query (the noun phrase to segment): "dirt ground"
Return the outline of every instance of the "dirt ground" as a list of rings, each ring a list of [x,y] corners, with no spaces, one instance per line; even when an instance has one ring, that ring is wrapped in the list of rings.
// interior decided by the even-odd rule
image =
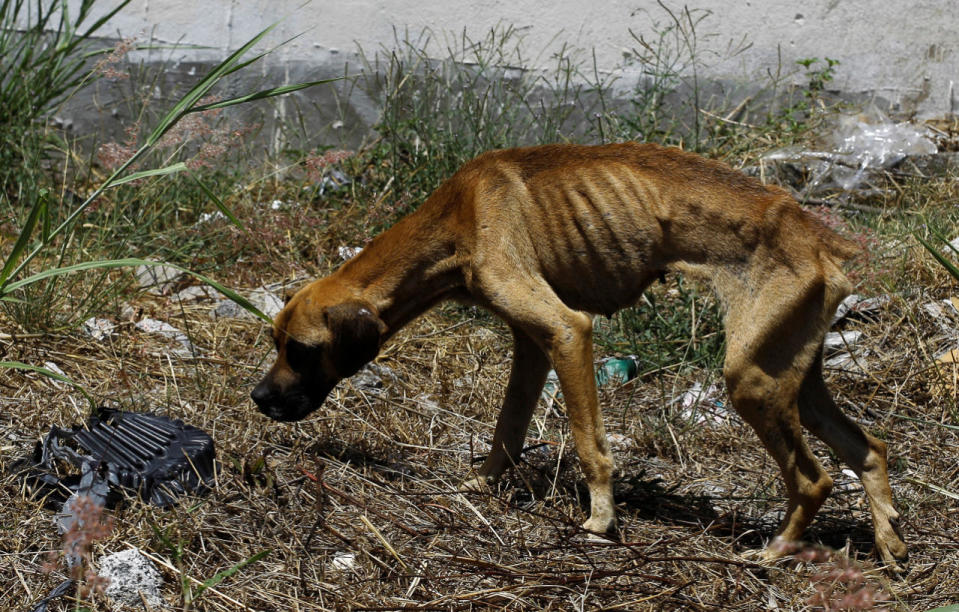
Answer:
[[[895,577],[876,568],[869,513],[861,485],[818,442],[815,450],[837,485],[807,535],[809,545],[781,563],[760,566],[749,554],[770,540],[786,505],[778,470],[747,426],[726,405],[717,371],[674,367],[601,388],[601,400],[618,467],[615,492],[622,533],[609,541],[590,540],[579,529],[589,505],[560,400],[537,411],[522,462],[488,493],[456,494],[456,486],[486,453],[510,362],[509,331],[482,311],[456,306],[440,307],[399,334],[370,369],[343,383],[310,419],[294,425],[273,423],[256,411],[247,395],[272,357],[267,326],[250,318],[211,318],[212,300],[179,303],[172,297],[139,295],[109,337],[99,342],[79,334],[4,339],[5,358],[34,363],[52,362],[108,406],[172,416],[209,432],[215,441],[220,470],[214,491],[163,510],[131,497],[111,511],[113,530],[93,546],[93,558],[135,546],[147,554],[165,578],[162,595],[176,609],[214,610],[479,609],[765,610],[860,609],[927,610],[959,601],[959,429],[956,425],[955,367],[935,363],[928,353],[946,340],[954,318],[936,323],[920,305],[950,296],[945,288],[903,298],[895,296],[870,318],[847,320],[840,327],[864,333],[851,362],[827,369],[829,382],[845,411],[889,443],[891,479],[911,557],[905,574]],[[50,511],[31,499],[10,469],[52,426],[81,423],[91,407],[73,388],[32,373],[7,373],[0,384],[0,505],[0,610],[28,609],[64,578],[63,566],[48,570],[62,544]],[[147,316],[168,320],[190,335],[195,354],[177,358],[169,341],[136,329],[131,320]],[[202,583],[263,551],[267,554],[197,593]],[[711,393],[699,403],[682,397],[697,382]],[[82,604],[92,609],[112,609],[100,596],[91,596]],[[75,600],[52,603],[50,610],[78,609]]]

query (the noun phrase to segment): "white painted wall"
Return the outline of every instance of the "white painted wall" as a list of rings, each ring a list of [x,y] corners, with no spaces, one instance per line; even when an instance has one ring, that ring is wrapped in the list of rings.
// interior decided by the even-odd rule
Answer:
[[[622,69],[623,50],[635,45],[628,31],[649,35],[654,21],[666,23],[668,16],[655,0],[342,0],[335,2],[316,0],[302,7],[302,0],[136,0],[103,31],[155,42],[207,45],[214,49],[182,51],[183,59],[206,60],[222,56],[270,23],[285,18],[270,39],[272,45],[297,34],[302,36],[282,48],[272,61],[270,70],[280,70],[290,60],[320,67],[341,64],[360,46],[369,51],[394,43],[394,29],[417,32],[426,27],[434,31],[437,42],[450,33],[466,32],[478,37],[495,25],[509,24],[522,29],[532,56],[552,45],[563,43],[594,50],[600,70],[623,73],[623,85],[636,76]],[[699,77],[727,81],[760,82],[771,71],[797,72],[796,59],[827,56],[842,61],[832,87],[846,92],[877,95],[899,110],[916,111],[922,116],[939,116],[959,109],[952,83],[959,81],[959,13],[955,0],[808,0],[801,2],[782,0],[685,0],[696,17],[708,14],[697,26],[699,55],[708,66]],[[747,43],[750,47],[730,58],[728,50]],[[663,0],[671,9],[682,10],[681,1]]]

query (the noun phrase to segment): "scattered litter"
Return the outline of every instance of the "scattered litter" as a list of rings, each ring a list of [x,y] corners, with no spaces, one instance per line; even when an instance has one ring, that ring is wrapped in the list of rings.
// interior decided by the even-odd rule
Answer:
[[[857,294],[851,294],[841,302],[837,309],[832,321],[831,326],[846,318],[866,320],[874,320],[883,306],[887,305],[891,300],[891,296],[884,294],[870,298],[864,298]]]
[[[612,383],[622,384],[636,377],[638,372],[638,368],[635,356],[631,356],[624,358],[610,358],[603,360],[595,375],[597,386],[603,386]]]
[[[279,296],[264,288],[251,291],[246,297],[251,303],[268,317],[273,318],[283,309],[284,302]],[[211,318],[252,318],[253,315],[236,303],[228,299],[223,299],[216,304],[211,312]]]
[[[284,202],[280,200],[277,199],[272,201],[270,207],[273,210],[278,210],[284,207]]]
[[[226,214],[218,210],[210,213],[202,213],[197,221],[197,225],[205,224],[212,221],[216,221],[220,220],[227,219]]]
[[[342,172],[335,168],[327,168],[318,186],[318,192],[320,196],[324,195],[326,191],[334,192],[339,191],[350,185],[352,181]]]
[[[391,368],[380,364],[373,363],[369,363],[350,378],[350,384],[355,388],[374,395],[380,395],[383,391],[384,385],[387,381],[396,382],[398,378]]]
[[[631,449],[635,446],[632,438],[618,433],[609,433],[607,436],[608,443],[613,450],[623,452]]]
[[[109,320],[92,317],[82,323],[82,331],[88,336],[97,341],[101,342],[113,334],[116,325]]]
[[[949,298],[933,302],[928,302],[922,306],[923,310],[932,318],[942,331],[952,336],[955,332],[956,320],[959,319],[959,299],[953,298]]]
[[[695,382],[687,391],[673,399],[671,403],[678,403],[680,408],[679,416],[684,420],[691,421],[696,424],[721,425],[726,422],[730,415],[723,402],[715,398],[719,393],[719,388],[713,383],[704,389],[700,382]]]
[[[824,367],[827,369],[855,369],[855,361],[852,355],[848,352],[842,352],[824,360]]]
[[[63,377],[67,377],[66,373],[55,363],[51,361],[46,361],[43,365],[45,368]],[[49,381],[55,386],[59,388],[63,388],[63,383],[52,379]]]
[[[165,295],[171,291],[183,274],[179,269],[163,265],[142,265],[135,268],[135,274],[139,287],[154,295]]]
[[[171,505],[180,497],[190,492],[205,492],[213,483],[215,469],[213,440],[208,434],[179,420],[146,413],[133,413],[102,409],[98,415],[90,417],[85,426],[78,425],[66,430],[53,426],[45,439],[37,445],[32,457],[19,470],[20,476],[37,497],[45,497],[51,502],[67,491],[100,497],[108,506],[116,502],[120,488],[162,508]],[[68,528],[71,520],[64,517],[65,524]]]
[[[192,343],[186,334],[166,322],[150,318],[145,318],[135,323],[135,327],[144,332],[164,336],[176,342],[181,346],[172,352],[179,356],[190,356],[196,352],[196,348]]]
[[[607,358],[602,360],[595,371],[595,379],[598,387],[614,384],[621,385],[636,377],[638,372],[636,357],[631,355],[624,358]],[[541,393],[541,398],[546,402],[548,410],[552,408],[553,402],[562,396],[556,371],[551,369],[548,373],[544,387]]]
[[[162,576],[150,561],[136,548],[131,548],[99,558],[98,564],[99,568],[98,575],[109,580],[104,593],[108,598],[121,605],[140,608],[145,603],[153,607],[168,607],[158,591],[162,584]]]
[[[68,579],[62,582],[47,595],[37,602],[32,609],[31,612],[48,612],[49,608],[49,604],[58,599],[67,595],[75,585],[74,580]]]
[[[835,490],[845,492],[857,492],[863,490],[863,486],[855,472],[847,467],[841,470],[842,477],[838,478],[835,484]]]
[[[859,331],[838,331],[827,333],[824,338],[823,345],[824,349],[827,354],[842,350],[847,350],[854,347],[859,344],[863,337],[863,332]]]
[[[347,570],[352,569],[355,565],[355,561],[356,557],[355,553],[349,552],[337,552],[331,562],[332,569],[343,570]]]
[[[363,249],[362,247],[358,247],[340,246],[337,250],[338,256],[344,261],[351,259],[361,252]]]
[[[804,195],[823,189],[838,188],[844,191],[853,191],[867,181],[871,172],[894,166],[907,156],[934,155],[938,150],[929,130],[925,127],[906,122],[894,122],[876,108],[868,112],[838,115],[831,127],[832,131],[821,140],[819,150],[812,150],[790,147],[771,152],[763,157],[764,161],[793,163],[805,168],[811,175],[805,180]]]

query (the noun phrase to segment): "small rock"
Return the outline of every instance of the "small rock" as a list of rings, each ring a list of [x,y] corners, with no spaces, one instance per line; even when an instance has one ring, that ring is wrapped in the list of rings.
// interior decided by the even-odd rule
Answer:
[[[115,326],[110,320],[91,317],[82,323],[82,331],[88,336],[97,341],[103,341],[113,333]]]
[[[146,289],[147,292],[156,295],[166,295],[175,285],[183,273],[179,270],[170,266],[160,265],[140,265],[135,270],[135,274],[140,288]]]
[[[190,302],[217,298],[217,292],[208,286],[204,285],[188,286],[171,297],[181,302]]]
[[[135,547],[100,558],[99,563],[99,576],[110,580],[105,590],[105,595],[115,602],[127,606],[142,608],[144,599],[150,606],[166,608],[167,604],[160,595],[160,588],[162,584],[162,576],[149,560]]]
[[[181,346],[173,352],[182,356],[191,355],[197,350],[185,333],[165,322],[150,318],[146,318],[139,321],[135,324],[136,328],[144,332],[164,336],[178,343]]]
[[[282,299],[265,288],[261,288],[252,291],[246,297],[251,303],[268,317],[273,318],[282,310],[284,303]],[[252,314],[231,300],[225,299],[217,303],[211,312],[211,318],[253,318]]]

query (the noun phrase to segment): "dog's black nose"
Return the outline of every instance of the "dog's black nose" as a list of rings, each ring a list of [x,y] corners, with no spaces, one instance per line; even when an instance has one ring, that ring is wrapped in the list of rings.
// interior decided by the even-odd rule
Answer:
[[[269,403],[270,398],[272,394],[265,381],[257,385],[250,394],[253,401],[261,408],[266,407]]]

